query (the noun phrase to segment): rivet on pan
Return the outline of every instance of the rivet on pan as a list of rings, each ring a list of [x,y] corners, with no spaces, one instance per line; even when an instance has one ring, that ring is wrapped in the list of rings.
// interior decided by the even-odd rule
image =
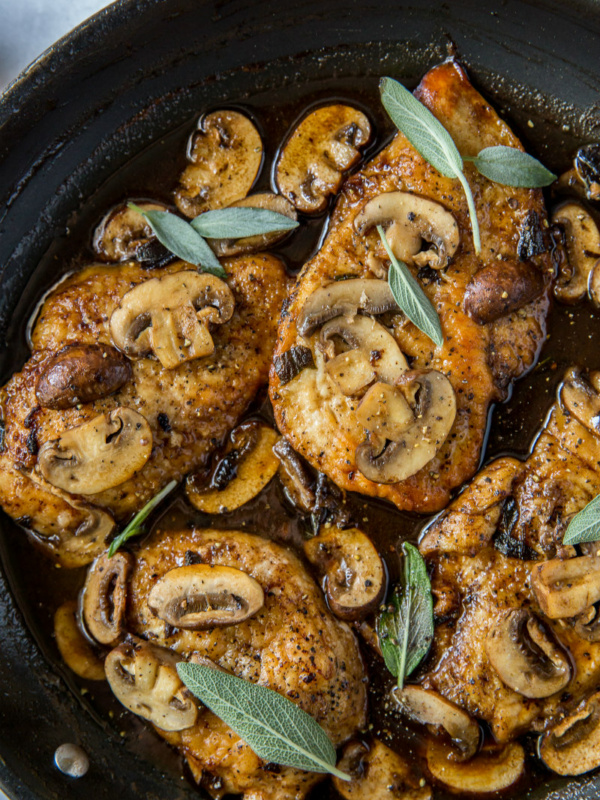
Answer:
[[[87,755],[82,748],[74,744],[66,743],[59,746],[56,750],[54,756],[54,761],[56,766],[61,772],[70,777],[77,778],[84,776],[87,772],[89,768],[89,760]]]

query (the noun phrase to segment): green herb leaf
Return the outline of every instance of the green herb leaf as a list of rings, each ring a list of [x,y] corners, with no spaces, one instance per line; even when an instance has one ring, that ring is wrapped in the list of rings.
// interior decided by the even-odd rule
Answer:
[[[550,185],[558,177],[547,169],[535,158],[513,147],[501,146],[494,146],[482,149],[477,156],[464,159],[472,162],[480,173],[489,179],[497,183],[514,187],[537,188]]]
[[[430,648],[434,633],[431,587],[425,563],[417,548],[405,542],[403,546],[404,554],[403,574],[400,582],[394,589],[388,608],[380,613],[376,625],[379,642],[386,666],[397,679],[397,686],[402,689],[406,678],[412,673],[421,662]]]
[[[423,332],[430,337],[437,346],[443,346],[444,339],[439,318],[433,306],[421,287],[408,268],[406,264],[396,258],[391,249],[382,226],[378,225],[377,230],[391,262],[388,274],[388,281],[394,298],[401,309],[412,322]]]
[[[282,214],[265,209],[246,207],[219,209],[203,213],[190,222],[191,227],[203,237],[216,239],[220,238],[233,239],[275,232],[291,230],[299,226],[298,222]]]
[[[351,780],[350,776],[336,769],[336,752],[324,729],[309,715],[291,701],[275,691],[203,665],[181,662],[177,664],[178,674],[189,690],[232,729],[263,760],[308,771],[332,774],[344,780]]]
[[[148,222],[157,238],[168,250],[181,259],[202,268],[206,272],[210,273],[220,278],[226,278],[227,274],[209,246],[199,233],[187,222],[181,218],[167,211],[151,210],[145,210],[132,203],[128,203],[129,208],[141,214]]]
[[[177,485],[177,481],[174,480],[169,483],[138,512],[126,527],[111,543],[108,552],[108,556],[112,557],[123,544],[131,538],[135,537],[143,533],[145,529],[143,524],[147,518],[152,512],[162,501]]]
[[[476,254],[481,250],[480,232],[472,192],[463,171],[463,160],[450,135],[436,117],[399,82],[387,77],[381,80],[380,89],[382,102],[388,114],[398,129],[402,132],[417,151],[443,175],[460,181],[466,196],[471,221],[473,238]]]
[[[571,519],[563,538],[563,544],[568,545],[572,545],[600,540],[600,494],[592,500],[578,513]]]

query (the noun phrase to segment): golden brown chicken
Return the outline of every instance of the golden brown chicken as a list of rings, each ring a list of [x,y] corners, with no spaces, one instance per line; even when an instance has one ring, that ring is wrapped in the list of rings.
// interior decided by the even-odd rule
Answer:
[[[335,619],[326,607],[322,593],[293,552],[259,536],[236,531],[188,530],[159,531],[135,556],[135,564],[130,563],[131,556],[118,554],[122,564],[103,557],[92,566],[83,597],[84,622],[99,639],[117,641],[127,633],[139,638],[122,642],[106,658],[106,674],[112,689],[124,705],[152,722],[160,734],[186,756],[195,777],[215,797],[241,792],[246,800],[299,800],[324,776],[263,762],[229,727],[188,694],[174,672],[175,661],[188,660],[204,663],[280,692],[313,716],[322,725],[336,748],[365,726],[366,715],[366,680],[357,641],[346,624]],[[101,615],[108,602],[115,610],[109,621]]]
[[[552,266],[542,240],[546,215],[541,191],[506,187],[487,180],[466,162],[465,170],[474,195],[483,243],[480,256],[475,255],[465,196],[458,181],[440,176],[399,133],[388,147],[344,183],[324,243],[315,257],[304,267],[281,323],[269,388],[278,426],[296,449],[342,488],[388,499],[404,510],[429,511],[443,508],[451,491],[476,471],[491,402],[503,398],[511,381],[531,366],[544,339]],[[473,156],[486,146],[503,145],[523,149],[516,137],[469,82],[460,66],[451,60],[428,72],[415,94],[447,128],[463,156]],[[386,256],[375,229],[382,224],[394,253],[409,265],[440,317],[445,343],[439,348],[399,312],[386,286]]]
[[[546,732],[541,745],[542,759],[560,774],[578,774],[600,765],[598,698],[593,696],[600,684],[600,628],[596,611],[600,593],[600,542],[565,547],[562,541],[570,519],[600,492],[600,372],[587,376],[574,368],[567,373],[557,401],[527,461],[501,457],[483,469],[425,534],[420,546],[431,570],[437,622],[431,665],[421,684],[438,692],[473,715],[488,722],[497,741],[506,742],[527,731]]]
[[[148,272],[135,263],[90,266],[61,282],[44,302],[32,332],[32,357],[1,391],[0,402],[4,439],[0,460],[0,502],[7,513],[36,533],[66,567],[88,563],[102,550],[115,522],[126,520],[172,479],[178,479],[203,464],[236,423],[267,378],[276,332],[276,322],[288,286],[283,264],[276,257],[260,254],[226,260],[227,283],[180,262]]]

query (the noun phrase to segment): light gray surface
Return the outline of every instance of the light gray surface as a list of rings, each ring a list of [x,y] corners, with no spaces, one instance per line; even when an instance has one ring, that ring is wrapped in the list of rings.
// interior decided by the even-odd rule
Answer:
[[[0,92],[22,70],[56,40],[100,9],[110,4],[104,0],[0,0]]]

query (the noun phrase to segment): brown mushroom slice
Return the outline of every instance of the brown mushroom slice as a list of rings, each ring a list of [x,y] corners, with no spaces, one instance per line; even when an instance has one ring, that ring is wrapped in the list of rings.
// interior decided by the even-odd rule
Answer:
[[[376,315],[391,311],[401,311],[395,300],[387,281],[377,279],[355,278],[351,279],[336,281],[319,288],[310,295],[304,304],[298,318],[297,328],[301,336],[308,336],[317,328],[335,317],[342,316],[348,319],[356,316],[359,311],[372,315]]]
[[[175,193],[175,203],[182,213],[192,218],[208,210],[229,206],[247,195],[255,181],[262,165],[263,149],[261,138],[254,124],[243,114],[230,110],[220,110],[200,118],[197,130],[191,138],[188,154],[189,164],[180,176],[180,184]]]
[[[305,542],[304,551],[309,561],[316,566],[325,577],[324,586],[330,607],[334,614],[343,620],[355,620],[362,619],[377,608],[384,594],[386,586],[385,570],[381,559],[376,549],[368,537],[360,529],[353,528],[344,530],[334,527],[325,527],[315,536]]]
[[[600,201],[600,143],[592,143],[580,147],[576,154],[574,161],[574,168],[586,191],[586,196],[589,200],[596,201]]]
[[[255,252],[271,247],[289,235],[290,230],[281,230],[268,233],[234,239],[208,239],[208,243],[218,257],[228,257]],[[271,193],[255,194],[231,204],[230,208],[255,208],[269,210],[287,217],[293,220],[297,220],[297,214],[293,206],[285,197]]]
[[[414,264],[420,267],[428,266],[434,269],[443,269],[451,262],[460,242],[460,233],[456,219],[443,205],[427,198],[407,192],[395,191],[381,194],[369,201],[355,218],[354,226],[358,233],[365,235],[373,228],[380,225],[384,228],[390,248],[396,257],[408,264]],[[422,250],[423,242],[433,245],[430,249]]]
[[[273,447],[273,451],[280,463],[279,477],[290,502],[297,507],[304,513],[310,513],[314,510],[316,502],[315,485],[315,478],[310,468],[303,458],[296,452],[285,438],[281,437]]]
[[[600,692],[597,692],[586,700],[582,701],[578,707],[541,737],[538,747],[540,758],[547,767],[558,774],[568,776],[581,775],[600,766]]]
[[[375,379],[390,383],[408,369],[408,364],[395,339],[383,326],[371,318],[363,316],[356,316],[351,319],[339,316],[326,323],[321,330],[320,342],[326,356],[325,371],[344,395],[354,395]],[[336,355],[337,349],[336,342],[340,342],[344,349]]]
[[[405,408],[401,420],[390,420],[388,430],[392,430],[395,425],[403,429],[398,438],[390,441],[386,437],[375,432],[384,424],[379,416],[370,421],[369,439],[358,446],[356,452],[356,464],[361,473],[370,480],[380,483],[397,483],[415,474],[432,460],[450,433],[456,414],[456,397],[451,382],[441,372],[430,371],[407,371],[396,381],[396,385],[412,409],[413,419],[409,427],[404,427]]]
[[[231,567],[196,564],[173,568],[159,579],[150,592],[147,604],[153,613],[168,624],[178,628],[197,630],[237,624],[256,614],[264,605],[264,594],[261,585],[247,573]]]
[[[100,644],[113,646],[124,634],[124,621],[127,597],[127,582],[132,566],[132,556],[126,553],[117,553],[111,557],[105,554],[98,558],[88,572],[82,595],[82,615],[87,631]]]
[[[367,144],[371,136],[371,126],[366,116],[351,106],[336,104],[321,107],[310,113],[300,122],[284,145],[276,165],[275,181],[280,192],[300,211],[306,213],[317,213],[325,208],[328,196],[338,191],[341,185],[344,171],[355,165],[360,157],[359,149]]]
[[[564,303],[575,303],[584,297],[588,289],[589,276],[596,263],[600,258],[600,230],[589,213],[581,204],[573,201],[568,201],[557,208],[552,216],[552,222],[562,227],[565,233],[565,241],[568,258],[569,270],[560,275],[554,289],[555,296]]]
[[[596,308],[600,308],[600,259],[598,259],[590,271],[588,279],[588,294],[592,302]]]
[[[252,421],[239,426],[231,433],[229,446],[223,456],[217,463],[208,482],[200,473],[189,475],[186,484],[186,493],[189,500],[194,507],[205,513],[218,514],[232,511],[248,503],[262,491],[277,473],[280,463],[273,450],[280,437],[274,429],[263,423]]]
[[[501,680],[510,688],[528,698],[536,699],[548,697],[565,688],[571,679],[571,665],[567,654],[561,646],[550,628],[531,612],[521,609],[514,609],[505,613],[492,629],[485,642],[485,649],[491,663]]]
[[[125,294],[110,318],[111,335],[118,348],[133,358],[142,358],[154,354],[165,369],[172,369],[188,361],[212,354],[215,346],[208,326],[224,324],[232,317],[234,309],[234,298],[226,283],[213,275],[191,271],[183,271],[144,281]]]
[[[530,580],[535,597],[544,615],[551,619],[559,619],[575,617],[600,600],[600,557],[592,556],[583,556],[565,560],[553,559],[533,567]]]
[[[137,248],[153,237],[153,231],[148,221],[137,211],[128,207],[128,203],[122,203],[110,210],[105,216],[95,230],[93,237],[93,247],[98,256],[104,261],[113,262],[119,262],[136,258]],[[157,210],[166,211],[169,209],[164,204],[152,201],[136,201],[135,204],[144,211]]]
[[[54,636],[63,661],[78,676],[87,680],[105,680],[105,675],[103,662],[95,653],[92,647],[83,634],[78,624],[78,616],[77,603],[73,601],[66,601],[56,611],[54,617]]]
[[[40,449],[38,455],[38,465],[43,476],[48,482],[65,491],[76,494],[93,495],[122,484],[140,470],[151,456],[153,441],[152,432],[146,419],[132,408],[118,407],[107,413],[100,415],[76,427],[67,430],[57,439],[45,443]]]
[[[166,731],[179,731],[192,727],[196,721],[198,709],[194,700],[178,676],[175,665],[184,659],[173,652],[138,639],[121,644],[110,652],[105,661],[106,676],[112,691],[120,702],[129,710],[149,721],[159,728]]]
[[[415,685],[407,685],[402,690],[396,689],[392,693],[404,713],[411,719],[422,724],[444,729],[458,750],[450,750],[449,759],[454,760],[463,760],[473,758],[479,746],[481,732],[478,724],[466,711],[436,692],[424,689]]]
[[[457,763],[451,759],[452,749],[440,741],[428,740],[426,756],[428,769],[434,779],[454,791],[471,794],[482,794],[502,791],[514,785],[523,775],[525,763],[525,755],[523,747],[518,742],[512,742],[501,748],[497,746],[484,747],[477,756],[469,761]]]
[[[559,401],[563,409],[574,417],[589,430],[596,434],[600,433],[600,382],[598,373],[593,373],[588,377],[579,368],[571,368],[567,373],[559,391]]]
[[[64,347],[46,363],[36,385],[36,398],[41,407],[56,409],[66,409],[80,404],[93,402],[116,392],[131,379],[132,369],[129,360],[118,350],[110,345],[100,344],[72,344]]]
[[[600,608],[598,603],[584,610],[581,614],[569,619],[568,622],[579,637],[587,641],[596,642],[600,642]]]
[[[411,762],[376,739],[368,746],[361,742],[354,741],[347,744],[337,765],[338,769],[351,776],[352,781],[346,781],[333,777],[334,786],[339,795],[346,800],[430,800],[432,793],[424,780],[418,777]]]
[[[470,280],[465,290],[464,301],[465,311],[479,324],[488,324],[526,305],[540,295],[544,288],[544,279],[540,270],[530,262],[495,261],[479,270]]]

